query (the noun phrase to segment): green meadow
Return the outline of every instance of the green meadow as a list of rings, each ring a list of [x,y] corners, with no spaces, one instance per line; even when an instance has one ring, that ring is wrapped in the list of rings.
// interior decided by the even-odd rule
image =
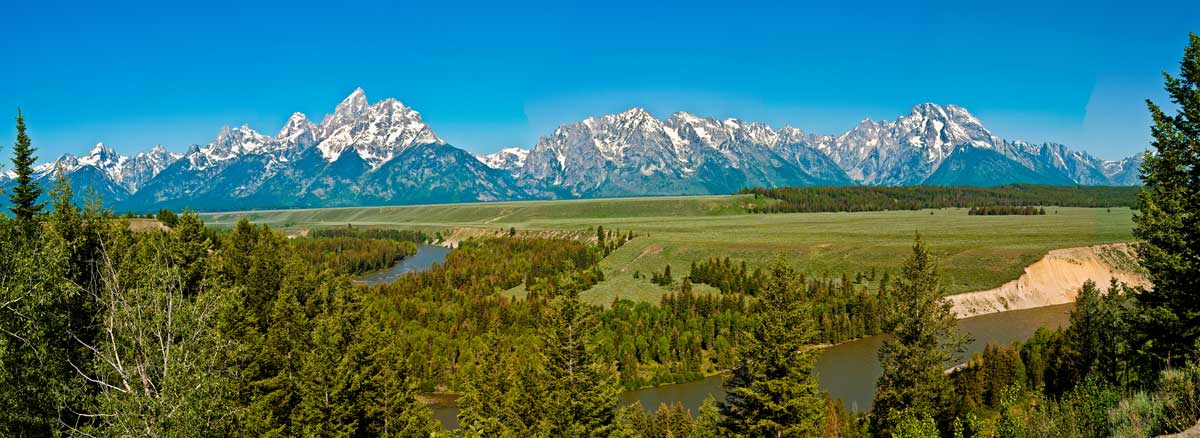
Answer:
[[[607,279],[585,294],[592,302],[607,303],[618,297],[652,301],[670,289],[651,284],[648,277],[670,264],[676,280],[687,274],[690,263],[714,256],[746,262],[751,268],[764,266],[778,256],[812,275],[854,277],[857,272],[896,272],[910,248],[914,233],[921,233],[941,259],[945,290],[952,294],[995,287],[1020,276],[1022,269],[1053,249],[1131,240],[1131,210],[1123,208],[1104,209],[1048,207],[1045,216],[969,216],[966,209],[841,213],[745,214],[745,207],[766,201],[745,195],[513,202],[387,207],[367,207],[217,213],[202,215],[211,226],[228,227],[243,217],[278,228],[296,230],[319,227],[354,226],[417,229],[449,236],[458,235],[503,234],[511,228],[536,236],[568,231],[573,235],[590,235],[597,225],[640,235],[600,263]],[[640,272],[644,278],[635,279],[633,273]]]

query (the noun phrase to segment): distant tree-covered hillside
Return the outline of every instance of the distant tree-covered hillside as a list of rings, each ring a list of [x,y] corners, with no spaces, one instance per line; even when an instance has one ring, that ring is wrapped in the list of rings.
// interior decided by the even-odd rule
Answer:
[[[899,210],[916,210],[926,208],[1014,206],[1109,207],[1125,207],[1136,208],[1138,204],[1138,187],[1079,186],[1075,187],[1017,184],[992,187],[942,186],[880,187],[876,186],[755,188],[744,189],[739,192],[777,201],[765,204],[756,204],[748,208],[753,213],[844,212]]]

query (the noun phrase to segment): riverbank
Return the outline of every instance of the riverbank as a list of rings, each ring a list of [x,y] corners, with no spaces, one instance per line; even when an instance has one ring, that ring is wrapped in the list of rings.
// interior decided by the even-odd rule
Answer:
[[[401,276],[409,273],[423,271],[430,268],[433,264],[444,262],[446,255],[452,250],[441,246],[420,244],[417,253],[403,259],[389,268],[356,277],[353,282],[369,286],[386,283],[390,283],[396,280]]]
[[[1148,286],[1149,282],[1139,270],[1133,246],[1127,242],[1052,250],[1036,262],[1026,267],[1020,277],[997,288],[948,296],[959,319],[994,313],[1073,303],[1082,284],[1090,279],[1102,288],[1107,288],[1112,279],[1134,286]]]

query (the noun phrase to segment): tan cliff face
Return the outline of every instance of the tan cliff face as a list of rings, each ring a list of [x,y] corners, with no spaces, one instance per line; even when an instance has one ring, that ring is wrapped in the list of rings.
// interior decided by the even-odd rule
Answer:
[[[1133,248],[1129,243],[1112,244],[1052,250],[1044,257],[1026,268],[1022,276],[997,288],[993,289],[948,296],[958,317],[963,318],[1005,311],[1026,309],[1074,302],[1075,298],[1084,282],[1091,279],[1102,289],[1106,289],[1112,279],[1134,286],[1149,286],[1149,282],[1139,270]]]

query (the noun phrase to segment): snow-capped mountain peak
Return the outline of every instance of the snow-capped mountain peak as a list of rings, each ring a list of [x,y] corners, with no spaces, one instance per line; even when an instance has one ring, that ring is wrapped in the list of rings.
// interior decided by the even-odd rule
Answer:
[[[935,171],[943,161],[962,145],[978,148],[999,149],[1004,141],[995,136],[964,108],[953,105],[940,105],[932,103],[923,103],[913,107],[909,113],[892,121],[875,122],[868,117],[848,132],[816,146],[831,157],[854,179],[869,185],[899,185],[919,183]]]
[[[235,129],[225,126],[220,132],[214,142],[202,149],[203,153],[213,160],[220,161],[226,160],[243,155],[263,152],[273,147],[275,143],[271,137],[258,133],[245,124]]]
[[[510,171],[516,171],[523,167],[530,151],[519,147],[507,147],[495,153],[483,155],[476,155],[476,158],[489,167],[494,169]]]
[[[386,162],[404,150],[415,145],[444,143],[422,119],[418,112],[391,98],[369,105],[365,93],[359,87],[338,105],[334,113],[326,117],[319,126],[318,148],[325,160],[329,162],[336,161],[346,149],[353,148],[361,158],[375,168]]]
[[[365,92],[361,87],[357,87],[354,91],[335,107],[335,114],[342,114],[351,116],[364,114],[368,106],[367,98]]]
[[[774,146],[788,144],[801,144],[808,141],[808,135],[803,130],[787,125],[778,130],[777,142]]]
[[[295,112],[287,121],[276,137],[285,147],[298,149],[310,146],[316,143],[318,128],[303,113]]]
[[[64,170],[70,171],[82,166],[93,166],[105,170],[113,169],[123,165],[128,158],[120,155],[111,148],[101,142],[96,144],[85,156],[77,157],[66,155],[60,160],[64,166]]]
[[[963,108],[953,105],[943,106],[931,103],[923,103],[914,107],[908,116],[897,119],[894,126],[914,135],[909,135],[909,144],[917,147],[936,148],[938,154],[944,154],[948,148],[964,144],[969,144],[976,147],[990,148],[999,142],[978,120]]]
[[[517,177],[544,183],[576,196],[586,193],[624,195],[635,193],[684,193],[698,190],[733,190],[750,185],[810,184],[817,180],[830,184],[844,184],[848,182],[844,174],[818,152],[801,144],[789,144],[787,152],[774,149],[780,142],[780,134],[766,124],[733,118],[721,119],[699,116],[685,112],[676,112],[664,120],[656,119],[645,109],[633,108],[620,113],[587,118],[581,122],[561,126],[551,135],[541,138],[531,150]],[[832,171],[816,177],[799,167],[801,159],[808,168],[814,155],[819,166],[833,167]],[[793,135],[804,136],[796,130]]]

